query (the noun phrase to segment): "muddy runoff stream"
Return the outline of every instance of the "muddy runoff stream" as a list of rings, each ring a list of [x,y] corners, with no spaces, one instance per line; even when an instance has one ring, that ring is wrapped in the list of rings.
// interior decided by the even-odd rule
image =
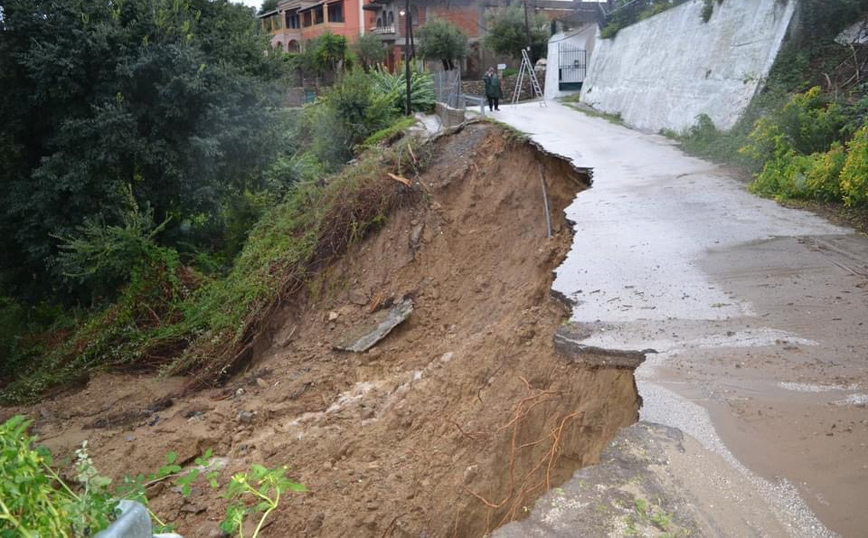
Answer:
[[[640,403],[630,364],[578,361],[557,351],[553,337],[570,312],[551,293],[553,273],[571,247],[572,231],[563,211],[590,182],[589,175],[563,159],[545,154],[527,142],[513,140],[496,126],[479,122],[436,141],[434,161],[419,179],[423,193],[419,202],[396,211],[380,231],[353,247],[298,296],[282,305],[257,343],[256,357],[245,373],[219,388],[184,394],[184,379],[160,379],[115,375],[96,376],[84,391],[48,401],[26,411],[37,419],[37,431],[52,449],[64,455],[86,438],[99,471],[115,476],[156,470],[171,449],[184,464],[209,447],[226,461],[220,482],[256,463],[289,467],[288,475],[308,486],[311,493],[287,497],[264,530],[264,536],[482,536],[507,522],[525,517],[539,495],[567,480],[579,468],[593,464],[620,428],[636,422]],[[151,508],[188,537],[220,536],[216,524],[224,516],[225,500],[202,484],[188,499],[163,482],[150,490]],[[335,350],[335,343],[367,322],[380,305],[413,303],[412,313],[379,343],[361,353]],[[553,238],[547,238],[541,179],[545,179],[551,210]],[[99,421],[106,417],[129,416],[129,421]]]

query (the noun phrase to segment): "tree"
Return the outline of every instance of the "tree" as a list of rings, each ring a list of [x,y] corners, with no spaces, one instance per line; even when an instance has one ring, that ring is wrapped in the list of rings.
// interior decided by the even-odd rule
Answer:
[[[258,12],[260,15],[266,13],[276,10],[278,4],[278,0],[264,0]]]
[[[224,202],[258,180],[257,172],[271,160],[272,108],[278,105],[276,86],[283,73],[283,61],[263,54],[267,44],[248,8],[225,0],[127,0],[119,3],[102,0],[4,0],[0,28],[0,84],[5,94],[0,106],[0,246],[0,285],[7,294],[55,297],[67,289],[56,262],[60,237],[71,237],[85,221],[102,222],[109,226],[122,224],[129,189],[142,207],[150,207],[158,223],[172,218],[159,240],[172,244],[189,243],[205,228],[220,230]],[[68,298],[87,297],[87,290]]]
[[[506,7],[490,12],[488,19],[488,32],[484,39],[484,45],[496,53],[509,55],[517,59],[521,58],[521,51],[528,46],[527,27],[525,23],[525,7],[521,1],[516,1]],[[545,16],[540,13],[528,14],[528,25],[530,29],[530,55],[532,61],[546,56],[549,36],[549,24]]]
[[[358,41],[354,44],[353,49],[365,72],[369,71],[371,67],[384,61],[386,57],[386,49],[380,37],[375,34],[368,33],[359,36]]]
[[[466,57],[468,53],[468,38],[457,26],[445,19],[432,19],[420,28],[418,32],[419,48],[419,55],[426,60],[441,60],[445,71],[452,70],[455,66],[454,62]]]

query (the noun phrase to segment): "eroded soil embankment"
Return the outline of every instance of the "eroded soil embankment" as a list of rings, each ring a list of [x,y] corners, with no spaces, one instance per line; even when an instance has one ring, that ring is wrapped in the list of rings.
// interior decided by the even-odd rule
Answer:
[[[265,531],[270,536],[479,536],[509,520],[522,517],[540,494],[564,481],[579,467],[593,463],[618,429],[637,420],[639,401],[631,370],[585,369],[555,354],[551,336],[567,314],[549,295],[553,272],[572,244],[563,210],[588,180],[562,160],[543,155],[526,143],[508,143],[499,128],[479,123],[438,141],[433,163],[420,179],[426,195],[420,203],[398,211],[380,232],[355,246],[292,304],[283,305],[250,372],[223,388],[174,398],[169,408],[147,412],[127,426],[98,421],[102,417],[144,408],[182,388],[183,380],[150,381],[118,376],[96,377],[84,392],[30,409],[46,442],[63,453],[87,437],[98,469],[115,476],[158,468],[169,449],[186,461],[208,447],[229,460],[221,480],[253,463],[289,466],[291,476],[307,485],[311,493],[287,498]],[[153,489],[152,507],[188,537],[209,536],[223,514],[224,500],[203,486],[187,500],[167,487]],[[416,311],[375,348],[361,354],[334,351],[331,343],[366,319],[377,303],[412,296]],[[539,172],[546,176],[555,236],[547,240]]]

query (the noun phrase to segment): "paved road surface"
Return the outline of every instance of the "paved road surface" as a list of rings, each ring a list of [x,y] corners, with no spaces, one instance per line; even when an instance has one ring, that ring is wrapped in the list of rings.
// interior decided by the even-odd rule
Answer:
[[[804,211],[788,209],[746,193],[745,185],[717,166],[685,155],[665,137],[640,133],[552,102],[545,109],[534,103],[507,107],[492,116],[525,132],[550,151],[572,158],[578,166],[594,168],[594,187],[582,193],[566,213],[577,225],[572,252],[558,272],[554,287],[576,302],[572,319],[593,329],[585,344],[614,349],[657,350],[636,373],[644,404],[641,419],[679,428],[724,459],[761,494],[778,521],[793,536],[866,536],[868,525],[868,411],[868,275],[868,239]]]

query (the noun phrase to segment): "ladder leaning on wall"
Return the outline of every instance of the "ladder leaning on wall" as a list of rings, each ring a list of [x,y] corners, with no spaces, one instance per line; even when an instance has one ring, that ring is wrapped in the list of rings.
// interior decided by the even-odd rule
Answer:
[[[539,102],[540,106],[547,106],[543,93],[526,49],[522,49],[522,60],[511,104],[516,105],[519,100],[522,88],[523,80],[526,72],[530,79],[532,88],[533,98],[540,98]]]

